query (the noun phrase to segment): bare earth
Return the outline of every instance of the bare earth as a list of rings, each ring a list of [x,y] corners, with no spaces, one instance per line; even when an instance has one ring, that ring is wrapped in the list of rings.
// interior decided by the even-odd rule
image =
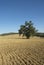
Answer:
[[[25,39],[25,37],[23,40],[21,36],[20,38],[17,34],[15,35],[1,36],[0,37],[0,65],[44,65],[44,38],[41,38],[33,37],[29,39]]]

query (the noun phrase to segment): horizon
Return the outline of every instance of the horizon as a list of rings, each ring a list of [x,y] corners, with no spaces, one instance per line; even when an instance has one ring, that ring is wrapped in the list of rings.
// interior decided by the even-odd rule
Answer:
[[[25,22],[26,21],[30,21],[31,20],[34,24],[34,25],[38,31],[39,32],[40,32],[44,33],[44,28],[43,30],[44,26],[44,0],[0,0],[0,34],[12,32],[18,32],[18,31],[20,27],[21,24],[22,26]]]
[[[0,35],[4,35],[2,34],[6,35],[9,34],[7,35],[12,34],[20,34],[17,32],[7,32],[5,33],[0,33]],[[44,34],[44,32],[36,32],[39,33]]]

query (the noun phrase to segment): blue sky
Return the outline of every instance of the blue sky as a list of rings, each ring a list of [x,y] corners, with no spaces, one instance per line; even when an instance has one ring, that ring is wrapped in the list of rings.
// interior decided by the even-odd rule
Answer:
[[[0,33],[4,33],[13,32],[17,32],[21,24],[24,24],[25,21],[30,21],[31,20],[34,24],[34,25],[36,28],[36,30],[37,28],[39,32],[44,32],[44,0],[0,0]]]

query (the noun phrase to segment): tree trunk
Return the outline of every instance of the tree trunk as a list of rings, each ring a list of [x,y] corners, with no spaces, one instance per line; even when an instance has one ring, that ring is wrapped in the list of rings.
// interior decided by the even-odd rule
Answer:
[[[28,37],[30,36],[26,37],[28,39],[31,37]]]

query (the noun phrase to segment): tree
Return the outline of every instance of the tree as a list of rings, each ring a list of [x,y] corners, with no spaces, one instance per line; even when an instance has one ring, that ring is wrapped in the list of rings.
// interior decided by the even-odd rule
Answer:
[[[32,37],[37,31],[33,25],[32,21],[28,21],[30,22],[26,21],[24,25],[21,25],[19,31],[19,35],[23,34],[24,37],[25,35],[27,39],[29,39],[31,35]]]

